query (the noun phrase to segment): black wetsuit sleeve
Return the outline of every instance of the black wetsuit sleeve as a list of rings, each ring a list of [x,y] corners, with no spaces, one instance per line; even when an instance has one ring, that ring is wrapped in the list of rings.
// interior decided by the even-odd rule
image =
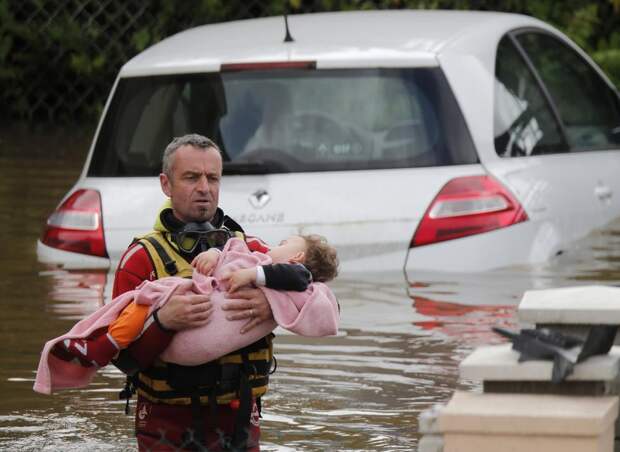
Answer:
[[[305,291],[312,280],[312,275],[306,267],[300,264],[271,264],[262,266],[265,276],[265,286],[269,289],[291,291]]]

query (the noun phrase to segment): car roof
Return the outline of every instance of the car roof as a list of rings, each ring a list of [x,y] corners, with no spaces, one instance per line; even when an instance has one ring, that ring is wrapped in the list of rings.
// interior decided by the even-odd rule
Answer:
[[[219,71],[222,64],[297,61],[314,61],[319,68],[342,67],[436,66],[438,55],[456,41],[466,42],[468,37],[485,33],[496,42],[500,35],[512,28],[531,26],[545,26],[542,22],[530,17],[516,14],[477,11],[401,10],[384,11],[362,11],[292,15],[288,17],[289,28],[294,42],[284,43],[285,29],[283,16],[244,20],[201,26],[178,33],[149,48],[129,61],[121,70],[121,76]],[[476,50],[472,44],[471,53]],[[481,42],[477,39],[470,42]]]

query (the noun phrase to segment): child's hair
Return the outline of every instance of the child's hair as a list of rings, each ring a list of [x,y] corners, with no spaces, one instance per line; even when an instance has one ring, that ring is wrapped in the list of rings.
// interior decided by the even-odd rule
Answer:
[[[332,280],[337,276],[339,262],[335,248],[328,243],[325,237],[316,234],[300,235],[305,240],[307,247],[305,257],[304,266],[312,273],[313,281],[324,282]]]

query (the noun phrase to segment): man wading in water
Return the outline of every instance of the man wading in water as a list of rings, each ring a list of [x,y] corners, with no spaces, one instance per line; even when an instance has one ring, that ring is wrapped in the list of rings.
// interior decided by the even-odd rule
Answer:
[[[203,295],[174,295],[162,308],[154,312],[141,337],[121,353],[116,365],[133,377],[138,393],[135,424],[139,450],[177,450],[181,448],[206,448],[210,451],[231,450],[259,451],[259,420],[260,396],[266,392],[273,354],[271,334],[244,348],[202,366],[188,367],[164,363],[156,357],[167,347],[176,331],[197,327],[207,323],[211,314],[210,297]],[[223,165],[220,151],[215,143],[203,136],[191,134],[173,140],[165,150],[160,181],[163,192],[170,198],[170,205],[160,210],[154,230],[130,246],[121,259],[115,275],[113,297],[134,289],[144,280],[153,280],[168,276],[190,277],[192,272],[191,260],[206,247],[201,245],[192,250],[174,240],[184,233],[189,236],[205,222],[210,222],[212,226],[242,233],[241,227],[218,207],[219,191]],[[242,333],[274,317],[262,290],[246,288],[238,291],[234,296],[242,301],[231,301],[229,320],[248,319]],[[265,245],[258,240],[247,237],[246,242],[252,251],[267,251]]]

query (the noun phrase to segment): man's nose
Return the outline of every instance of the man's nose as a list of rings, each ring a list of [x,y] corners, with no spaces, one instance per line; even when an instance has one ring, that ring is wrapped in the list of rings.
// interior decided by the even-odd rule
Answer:
[[[207,192],[209,188],[208,178],[204,175],[199,178],[199,179],[197,183],[197,190],[201,191],[202,192]]]

